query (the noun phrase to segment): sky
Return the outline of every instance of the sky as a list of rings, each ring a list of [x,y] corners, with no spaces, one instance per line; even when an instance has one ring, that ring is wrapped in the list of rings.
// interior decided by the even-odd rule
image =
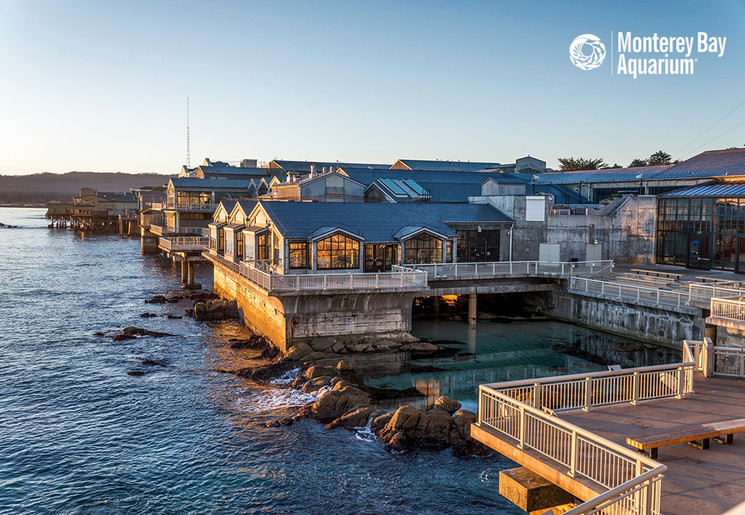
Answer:
[[[508,163],[530,154],[557,168],[559,157],[598,157],[624,166],[661,149],[682,160],[706,149],[745,146],[745,48],[745,1],[521,1],[264,1],[82,1],[0,0],[0,174],[81,171],[106,171],[176,173],[186,161],[186,98],[190,99],[191,166],[205,159],[237,161],[243,158],[392,163],[398,158],[463,160]],[[633,77],[613,74],[610,58],[618,31],[639,35],[696,36],[699,31],[728,38],[723,57],[699,55],[693,75]],[[607,47],[606,61],[596,70],[582,71],[569,60],[569,47],[576,36],[588,33],[598,35]]]

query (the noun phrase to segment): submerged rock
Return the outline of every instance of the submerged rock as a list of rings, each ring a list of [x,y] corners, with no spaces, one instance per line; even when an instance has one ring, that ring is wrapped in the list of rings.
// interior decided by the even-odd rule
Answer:
[[[116,341],[131,339],[141,336],[161,337],[174,336],[174,335],[168,333],[164,333],[152,331],[146,329],[130,326],[123,329],[120,334],[114,335],[112,339]]]
[[[156,295],[151,298],[152,299],[146,300],[145,299],[145,303],[158,304],[162,304],[167,302],[168,300],[162,295]]]
[[[358,408],[348,411],[338,418],[326,425],[326,429],[332,429],[338,427],[358,427],[365,426],[370,415],[376,411],[374,407],[370,406],[363,406]]]
[[[128,375],[133,376],[142,376],[146,373],[144,371],[138,370],[131,370],[127,372]]]
[[[152,318],[158,316],[154,313],[149,313],[145,312],[147,313],[141,313],[139,316],[139,317],[144,318]]]
[[[206,321],[230,319],[238,317],[238,310],[236,302],[219,299],[202,302],[197,302],[194,307],[193,311],[195,319],[199,321]]]

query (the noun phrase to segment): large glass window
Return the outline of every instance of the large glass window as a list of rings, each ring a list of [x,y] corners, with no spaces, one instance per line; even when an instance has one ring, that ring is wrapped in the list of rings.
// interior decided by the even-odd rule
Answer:
[[[268,259],[268,235],[267,231],[257,235],[256,238],[256,261],[263,261]]]
[[[181,192],[177,192],[177,202],[179,205],[192,204],[200,204],[198,205],[211,204],[212,196],[211,192],[183,192],[179,191]]]
[[[359,268],[359,242],[341,234],[337,234],[328,238],[319,241],[316,246],[317,269],[338,269]]]
[[[303,269],[308,268],[308,246],[307,242],[289,242],[289,268],[294,269]]]
[[[404,262],[407,264],[412,264],[441,263],[443,255],[443,244],[442,240],[427,234],[421,234],[404,241]]]
[[[245,258],[244,257],[244,236],[242,232],[237,234],[237,240],[236,255],[241,259]]]

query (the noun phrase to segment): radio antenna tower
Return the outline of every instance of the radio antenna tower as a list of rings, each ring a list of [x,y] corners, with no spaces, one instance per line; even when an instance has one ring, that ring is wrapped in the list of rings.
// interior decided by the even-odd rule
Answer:
[[[187,169],[190,168],[190,131],[189,108],[189,97],[187,97],[187,105],[186,103],[187,111],[186,137],[186,163]]]

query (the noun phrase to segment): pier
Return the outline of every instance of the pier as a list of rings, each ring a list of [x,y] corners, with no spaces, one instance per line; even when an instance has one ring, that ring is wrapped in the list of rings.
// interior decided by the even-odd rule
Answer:
[[[481,385],[478,422],[471,427],[473,437],[559,488],[555,504],[566,504],[565,492],[579,501],[569,513],[682,513],[718,514],[738,504],[745,495],[745,451],[742,434],[733,432],[745,430],[742,407],[745,403],[745,394],[738,379],[745,377],[723,358],[730,350],[718,349],[709,339],[699,342],[683,342],[683,362],[673,364]],[[656,433],[676,434],[698,426],[730,428],[726,444],[700,449],[682,444],[663,446],[658,460],[645,456],[626,442]],[[692,433],[690,439],[671,440],[661,445],[697,439]],[[728,432],[715,430],[700,437]],[[743,360],[742,351],[737,360],[741,368]],[[552,508],[550,498],[543,509]]]

